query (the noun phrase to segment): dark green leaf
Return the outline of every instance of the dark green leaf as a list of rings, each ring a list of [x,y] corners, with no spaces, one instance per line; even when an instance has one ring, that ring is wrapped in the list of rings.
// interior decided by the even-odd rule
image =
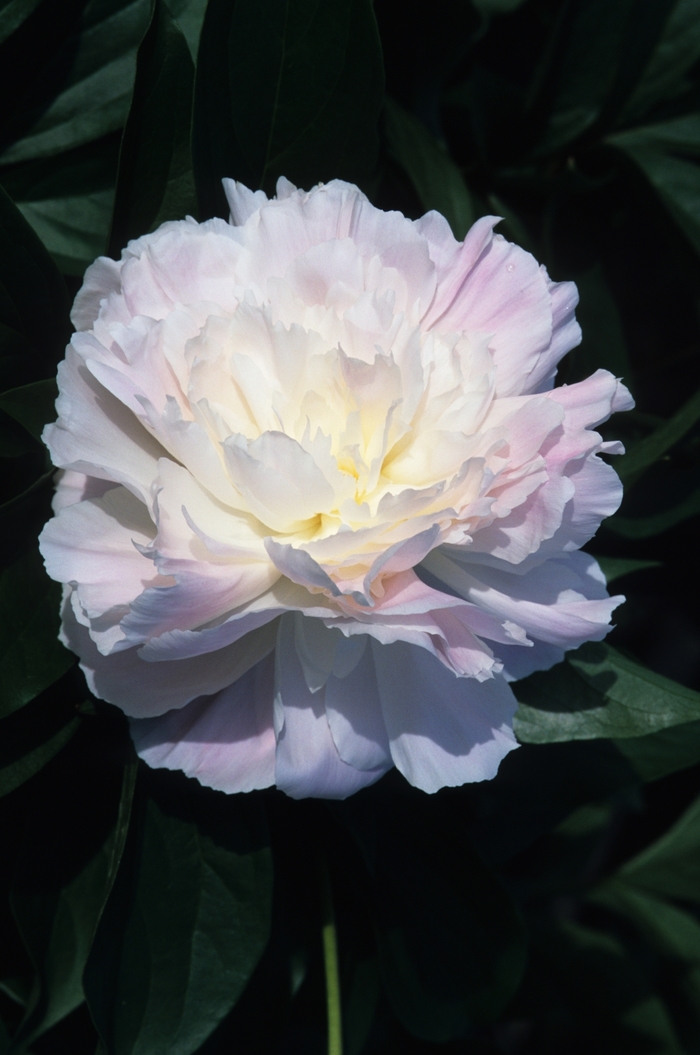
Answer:
[[[99,916],[106,897],[121,773],[119,756],[125,731],[123,721],[98,723],[93,718],[83,719],[82,728],[62,754],[43,771],[34,799],[34,806],[13,882],[12,907],[22,938],[37,971],[23,1021],[13,1038],[13,1051],[22,1049],[81,1004],[84,999],[82,976]]]
[[[700,720],[678,725],[639,738],[627,738],[615,741],[616,747],[628,761],[636,773],[645,781],[653,781],[696,764],[700,762]]]
[[[47,106],[30,109],[26,115],[17,110],[11,115],[19,136],[0,153],[0,164],[4,165],[37,157],[47,157],[80,145],[120,128],[126,120],[134,77],[136,49],[146,27],[150,8],[149,0],[113,0],[109,2],[85,4],[81,17],[66,37],[59,42],[52,61],[38,72],[39,84],[46,79]],[[60,89],[57,93],[52,82],[57,68],[65,71],[59,81]],[[38,89],[35,72],[34,96]],[[9,127],[5,133],[6,137],[12,133]]]
[[[17,496],[0,505],[0,535],[3,539],[5,548],[0,555],[2,566],[5,567],[17,558],[22,551],[35,539],[44,524],[51,516],[51,502],[53,494],[54,469],[51,469],[33,482],[27,489]]]
[[[5,457],[16,457],[36,450],[36,441],[32,439],[27,430],[18,424],[4,409],[0,408],[0,456]]]
[[[544,920],[534,938],[533,961],[543,975],[549,1001],[548,1011],[537,1016],[530,1039],[533,1051],[557,1052],[564,1050],[575,1040],[576,1050],[633,1055],[685,1055],[678,1042],[670,1015],[645,972],[618,937],[590,929],[564,919],[556,923]]]
[[[698,252],[700,252],[700,169],[697,163],[686,158],[700,158],[700,114],[693,113],[673,120],[611,135],[606,141],[627,154],[641,169],[678,225]]]
[[[700,718],[700,694],[651,671],[603,643],[591,643],[581,647],[549,671],[535,673],[514,686],[520,704],[514,725],[518,738],[524,742],[541,743],[601,737],[634,737]]]
[[[84,195],[18,203],[18,208],[41,240],[62,273],[81,277],[89,264],[106,252],[110,220],[114,201],[114,190],[108,189]]]
[[[556,58],[557,80],[551,114],[543,141],[538,150],[549,153],[576,139],[596,122],[614,85],[629,16],[635,0],[622,0],[612,5],[607,0],[590,0],[576,6],[565,40],[559,46]]]
[[[94,192],[113,189],[116,177],[121,136],[120,131],[95,140],[82,146],[45,159],[36,159],[0,168],[0,181],[14,202],[25,202],[51,200],[58,198],[90,194]]]
[[[484,15],[495,15],[508,13],[515,10],[520,7],[524,0],[472,0],[476,8]]]
[[[55,681],[74,663],[74,657],[58,640],[60,596],[60,586],[47,578],[39,553],[34,548],[0,574],[0,716],[8,715],[22,706]]]
[[[7,391],[0,396],[0,409],[11,416],[15,421],[24,426],[35,439],[40,440],[44,426],[56,418],[55,403],[58,393],[56,381],[52,379],[47,379]]]
[[[629,539],[640,539],[652,537],[661,534],[688,519],[700,515],[700,490],[696,490],[681,502],[670,508],[657,513],[642,517],[628,517],[617,515],[607,519],[604,524],[605,529]]]
[[[389,151],[409,177],[425,210],[435,210],[443,215],[448,221],[456,238],[462,240],[475,219],[469,191],[458,167],[449,155],[446,147],[440,145],[424,124],[388,97],[385,101],[385,126]]]
[[[677,0],[668,17],[647,65],[639,82],[620,115],[620,119],[626,123],[631,123],[645,114],[655,103],[676,98],[692,87],[693,82],[691,74],[692,67],[700,58],[700,11],[695,0]]]
[[[549,744],[525,744],[518,750],[510,753],[501,764],[495,780],[467,786],[458,795],[463,796],[470,816],[469,830],[478,848],[493,865],[500,866],[524,850],[581,806],[626,792],[639,785],[639,777],[630,763],[610,740],[589,740]]]
[[[14,761],[0,767],[0,797],[8,794],[15,790],[43,769],[46,764],[65,747],[78,730],[80,726],[80,719],[76,717],[61,728],[51,737],[28,753],[23,755]]]
[[[156,0],[151,24],[139,49],[133,99],[122,143],[110,243],[110,254],[116,257],[128,240],[154,230],[160,223],[194,214],[197,206],[190,156],[190,126],[194,80],[194,66],[184,37],[171,17],[163,0]]]
[[[645,470],[654,463],[681,439],[700,419],[700,389],[667,421],[648,436],[634,444],[621,458],[616,460],[615,467],[623,482],[628,486],[638,479]]]
[[[619,869],[616,876],[625,883],[654,895],[685,900],[700,904],[700,799],[696,799],[680,818],[664,835]]]
[[[469,1023],[495,1019],[517,988],[524,965],[524,935],[518,913],[504,887],[475,850],[449,800],[429,800],[411,789],[401,789],[399,794],[377,792],[369,796],[357,796],[341,808],[364,853],[373,877],[375,923],[380,967],[388,997],[397,1016],[412,1034],[438,1043],[461,1034]]]
[[[38,5],[41,0],[4,0],[0,6],[0,43],[7,39],[22,23]]]
[[[596,265],[576,278],[580,299],[576,314],[581,326],[583,336],[581,345],[572,351],[566,362],[567,369],[574,368],[576,379],[586,377],[602,366],[618,376],[629,381],[631,371],[621,317],[601,265]],[[567,373],[567,380],[574,380],[573,376]],[[614,466],[619,470],[619,459]]]
[[[229,215],[219,182],[224,177],[235,178],[251,188],[273,192],[277,178],[282,175],[307,190],[317,182],[340,178],[363,185],[374,173],[378,151],[378,123],[383,91],[382,57],[371,0],[210,0],[202,31],[195,92],[194,125],[194,164],[202,216]]]
[[[85,989],[91,1012],[109,1055],[188,1055],[196,1049],[235,1004],[263,950],[268,937],[271,888],[271,872],[261,800],[246,796],[229,797],[186,784],[188,812],[176,814],[148,800],[141,832],[134,828],[114,887],[98,929],[85,976]]]
[[[202,26],[207,6],[207,0],[168,0],[168,6],[187,42],[192,57],[196,62]]]
[[[616,580],[636,571],[662,566],[662,562],[651,560],[645,560],[628,558],[608,557],[599,557],[595,557],[604,572],[608,584]]]
[[[587,896],[589,901],[621,913],[633,921],[648,940],[662,954],[693,964],[700,965],[700,922],[687,912],[650,893],[640,890],[618,874],[607,880]]]
[[[0,323],[24,336],[32,345],[39,360],[54,365],[63,355],[70,331],[68,298],[65,284],[39,238],[4,191],[0,187]]]

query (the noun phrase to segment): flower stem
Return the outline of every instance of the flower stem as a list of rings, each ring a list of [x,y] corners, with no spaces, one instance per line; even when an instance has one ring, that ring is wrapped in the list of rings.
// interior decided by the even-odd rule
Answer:
[[[341,1005],[337,939],[330,878],[325,858],[322,858],[321,865],[322,896],[323,902],[323,917],[322,934],[326,989],[328,1033],[328,1055],[343,1055],[342,1035]]]

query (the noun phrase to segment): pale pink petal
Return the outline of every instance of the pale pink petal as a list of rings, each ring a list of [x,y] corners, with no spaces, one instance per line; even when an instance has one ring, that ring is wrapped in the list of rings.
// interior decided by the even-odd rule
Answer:
[[[91,498],[101,498],[110,489],[116,486],[112,481],[100,480],[72,470],[61,469],[55,473],[55,492],[52,501],[52,509],[55,516],[64,508]]]
[[[294,644],[294,626],[290,616],[282,618],[275,655],[275,724],[277,746],[275,784],[292,798],[316,797],[342,799],[377,781],[390,766],[382,765],[369,770],[356,768],[342,760],[334,743],[326,714],[323,688],[314,694],[309,691]]]
[[[359,662],[346,677],[330,676],[325,685],[325,709],[334,743],[342,760],[360,770],[372,771],[380,768],[389,769],[393,765],[388,738],[380,701],[372,649],[366,646]]]
[[[68,346],[65,360],[58,367],[59,396],[57,400],[58,422],[46,426],[42,437],[56,466],[122,484],[149,505],[151,485],[156,475],[158,458],[166,452],[145,430],[126,407],[103,388],[92,376],[76,353]]]
[[[565,653],[564,649],[542,641],[534,641],[531,648],[526,649],[507,645],[497,645],[495,649],[499,658],[503,663],[503,677],[510,682],[526,677],[536,671],[547,670],[564,659]]]
[[[171,630],[149,640],[139,651],[143,657],[156,662],[198,656],[213,653],[238,641],[253,630],[270,622],[286,611],[299,611],[313,618],[333,617],[336,613],[331,604],[322,596],[312,594],[288,580],[281,577],[269,591],[232,613],[222,622],[197,630]]]
[[[383,715],[389,737],[394,764],[411,784],[431,794],[444,787],[493,778],[504,755],[518,746],[512,731],[512,719],[518,704],[504,679],[496,677],[480,684],[472,678],[458,678],[423,650],[401,643],[389,647],[373,646],[373,651]]]
[[[605,580],[596,561],[588,554],[576,552],[542,563],[523,575],[459,560],[455,553],[433,553],[425,562],[426,567],[440,580],[448,584],[466,598],[493,615],[516,624],[526,631],[529,636],[564,649],[574,648],[589,640],[600,640],[609,632],[612,611],[625,599],[620,596],[610,598],[605,587]]]
[[[551,282],[543,268],[552,302],[552,337],[548,348],[544,350],[528,376],[523,382],[522,392],[543,392],[552,388],[558,364],[565,354],[580,343],[582,334],[574,313],[579,301],[578,290],[573,282]]]
[[[77,331],[88,330],[96,320],[99,314],[102,303],[112,294],[120,291],[121,281],[120,282],[121,263],[106,257],[100,257],[86,270],[82,286],[76,297],[71,313],[71,321]]]
[[[176,307],[206,302],[218,305],[223,312],[234,311],[239,299],[235,277],[242,251],[238,229],[215,217],[201,225],[189,220],[166,223],[153,233],[131,242],[124,254],[121,275],[122,289],[126,304],[133,316],[143,315],[156,320],[164,318]]]
[[[452,267],[452,273],[442,277],[435,300],[423,323],[424,327],[437,326],[444,332],[463,331],[490,335],[489,343],[497,368],[497,394],[502,397],[523,392],[523,378],[527,379],[552,341],[552,309],[547,280],[532,256],[498,235],[493,236],[490,229],[497,219],[485,217],[474,225]]]
[[[145,590],[157,583],[170,584],[162,579],[152,561],[142,555],[138,547],[147,546],[153,539],[155,528],[144,505],[123,487],[113,487],[100,498],[91,499],[67,506],[55,517],[46,524],[40,536],[39,545],[49,576],[60,582],[74,584],[74,602],[78,602],[91,628],[90,633],[101,651],[107,653],[120,643],[125,635],[118,624],[129,611],[129,605]]]
[[[130,720],[130,730],[138,755],[151,767],[182,771],[205,786],[228,793],[246,792],[271,786],[275,781],[275,735],[273,725],[273,660],[269,658],[259,663],[216,695],[198,698],[184,707],[154,718]]]
[[[299,522],[303,522],[318,514],[328,512],[334,505],[335,493],[313,459],[297,441],[281,432],[267,431],[254,441],[247,442],[244,437],[230,437],[223,446],[226,462],[232,482],[245,500],[246,506],[260,521],[276,531],[293,530]]]
[[[245,224],[268,200],[267,196],[262,190],[252,191],[239,182],[225,177],[222,181],[224,190],[231,212],[230,222],[235,225]]]
[[[146,662],[134,648],[104,656],[99,653],[86,628],[77,622],[68,597],[63,607],[62,642],[78,655],[90,690],[98,697],[118,706],[129,716],[144,718],[158,715],[183,706],[199,696],[217,693],[242,675],[275,647],[276,625],[269,624],[251,632],[244,639],[210,654],[159,662]]]

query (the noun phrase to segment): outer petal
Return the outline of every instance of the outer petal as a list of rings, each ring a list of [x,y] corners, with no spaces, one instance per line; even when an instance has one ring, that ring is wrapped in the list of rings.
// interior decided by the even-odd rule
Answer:
[[[342,760],[358,769],[370,771],[382,767],[386,770],[393,765],[388,737],[381,706],[372,649],[366,646],[360,661],[346,677],[330,676],[325,685],[325,708],[334,743]]]
[[[199,696],[217,693],[243,674],[273,650],[276,637],[276,626],[268,624],[249,633],[244,641],[235,643],[212,654],[156,663],[145,661],[134,648],[104,656],[99,653],[86,628],[77,622],[68,596],[64,602],[61,641],[78,656],[90,690],[98,697],[118,706],[129,716],[144,718],[160,715],[174,708],[180,708]]]
[[[90,634],[105,654],[124,636],[117,623],[128,613],[128,607],[146,588],[159,585],[168,587],[171,581],[160,576],[150,560],[142,555],[137,546],[147,546],[152,540],[155,529],[145,506],[123,487],[115,487],[106,492],[102,498],[91,499],[67,506],[45,525],[39,540],[41,552],[49,575],[59,582],[75,584],[75,595],[88,620],[94,623]]]
[[[184,707],[151,719],[131,719],[131,733],[138,753],[150,767],[181,770],[204,785],[228,793],[246,792],[271,786],[275,778],[275,737],[273,725],[273,661],[271,657],[257,664],[231,685],[212,697],[200,697]]]
[[[425,563],[427,569],[463,596],[492,614],[515,623],[537,640],[544,641],[561,649],[576,648],[585,641],[602,639],[611,629],[609,621],[613,610],[625,599],[621,596],[608,597],[604,577],[594,557],[581,552],[575,552],[546,562],[521,575],[491,567],[462,563],[443,553],[431,554]]]
[[[448,272],[442,276],[435,299],[423,324],[425,328],[435,326],[443,332],[462,331],[492,335],[489,343],[497,368],[497,394],[502,397],[523,392],[523,382],[535,369],[543,352],[550,347],[552,339],[552,302],[547,279],[532,256],[518,247],[491,233],[491,228],[498,220],[494,217],[484,217],[473,226]]]
[[[98,257],[96,261],[86,270],[82,286],[76,297],[71,313],[71,321],[77,331],[88,330],[96,320],[100,312],[101,304],[113,293],[119,292],[121,286],[120,275],[122,264],[107,257]]]
[[[499,677],[480,683],[471,678],[456,677],[426,652],[402,643],[391,646],[377,646],[372,643],[383,714],[391,745],[391,752],[395,765],[411,784],[431,794],[446,786],[457,786],[494,777],[503,756],[518,746],[512,731],[512,719],[518,704],[506,682]]]
[[[334,743],[325,710],[323,688],[313,695],[308,689],[294,643],[293,616],[284,616],[281,622],[275,657],[275,726],[277,733],[276,785],[293,798],[316,797],[342,799],[377,781],[390,766],[384,765],[368,770],[360,770],[342,760]]]
[[[150,506],[150,487],[157,473],[157,460],[166,453],[158,442],[150,436],[129,410],[99,384],[70,345],[64,361],[58,367],[59,396],[57,400],[58,421],[46,427],[42,437],[50,452],[53,463],[59,467],[84,473],[89,476],[121,483]]]

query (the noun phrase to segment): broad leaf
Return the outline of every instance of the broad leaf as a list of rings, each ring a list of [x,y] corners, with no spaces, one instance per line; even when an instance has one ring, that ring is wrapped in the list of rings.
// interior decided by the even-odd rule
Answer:
[[[636,773],[645,781],[653,781],[678,771],[700,763],[700,719],[693,722],[678,725],[638,738],[627,738],[615,741],[616,748],[627,760]]]
[[[700,799],[696,799],[680,818],[663,836],[622,866],[616,875],[624,882],[654,895],[675,898],[700,904]]]
[[[700,718],[700,694],[651,671],[605,644],[591,643],[583,646],[547,672],[539,672],[515,684],[514,688],[520,704],[513,726],[520,741],[542,743],[601,737],[634,737]]]
[[[604,105],[614,86],[628,19],[635,0],[622,0],[612,5],[606,0],[588,0],[575,8],[565,38],[558,46],[557,60],[554,66],[556,73],[556,83],[551,113],[542,143],[537,152],[551,152],[578,138],[600,118]]]
[[[82,976],[94,933],[108,890],[109,865],[112,854],[121,775],[120,758],[125,732],[123,721],[96,722],[94,718],[85,718],[82,729],[62,755],[43,771],[34,799],[34,808],[13,883],[12,907],[21,935],[36,969],[36,979],[22,1023],[13,1038],[14,1050],[19,1051],[84,1002]]]
[[[108,233],[115,191],[108,189],[93,192],[85,195],[62,197],[44,200],[18,202],[18,208],[40,238],[60,270],[67,275],[82,276],[87,266],[107,250]]]
[[[631,539],[643,539],[659,535],[688,519],[700,515],[700,490],[696,490],[683,500],[672,507],[651,515],[635,517],[615,515],[604,522],[604,528],[620,536]]]
[[[627,154],[643,172],[678,225],[697,251],[700,252],[700,180],[698,163],[687,159],[700,157],[700,114],[693,113],[673,120],[611,135],[606,141]]]
[[[43,428],[56,417],[55,404],[58,393],[55,379],[47,379],[7,391],[0,396],[0,408],[28,431],[35,439],[40,440]]]
[[[64,725],[44,742],[40,744],[31,751],[4,765],[0,766],[0,798],[14,791],[42,770],[46,764],[54,758],[68,743],[77,732],[80,726],[80,719],[76,717]]]
[[[558,1052],[566,1049],[575,1038],[577,1052],[624,1053],[628,1055],[683,1055],[671,1018],[651,979],[618,937],[571,922],[561,913],[556,923],[550,918],[540,922],[534,937],[531,959],[547,995],[547,1004],[536,1017],[530,1037],[533,1051]]]
[[[595,904],[617,911],[632,921],[659,952],[690,964],[700,965],[700,922],[689,913],[644,890],[640,890],[618,873],[606,881],[588,895],[588,900]]]
[[[380,967],[385,990],[396,1015],[412,1034],[438,1043],[460,1035],[470,1022],[495,1019],[517,988],[524,965],[524,936],[516,908],[493,872],[481,859],[463,829],[459,813],[450,808],[449,801],[430,800],[410,789],[398,788],[392,796],[389,783],[369,796],[355,796],[341,811],[361,846],[373,877],[374,913]]]
[[[630,123],[643,116],[652,106],[666,100],[674,100],[693,87],[692,68],[700,57],[700,11],[695,0],[677,0],[667,17],[666,23],[640,80],[620,115],[621,122]]]
[[[39,4],[41,0],[4,0],[0,7],[0,43],[4,42],[22,23],[33,11]]]
[[[202,217],[229,214],[219,181],[227,176],[271,194],[280,175],[307,189],[319,182],[340,178],[363,185],[374,173],[378,151],[378,123],[383,91],[382,57],[370,0],[210,0],[201,35],[195,92],[193,157]]]
[[[651,560],[646,560],[629,558],[609,557],[603,557],[597,556],[596,559],[604,573],[608,584],[636,571],[649,569],[662,566],[662,562]]]
[[[151,231],[164,221],[184,218],[195,213],[197,207],[190,153],[190,128],[194,79],[194,66],[184,37],[171,17],[163,0],[156,0],[152,21],[139,49],[133,99],[122,143],[110,241],[110,254],[116,257],[129,240]]]
[[[385,101],[385,128],[390,153],[408,175],[425,210],[435,210],[443,215],[449,223],[456,238],[462,240],[475,219],[470,194],[460,171],[445,147],[441,146],[421,121],[403,109],[399,104],[388,98]]]
[[[0,535],[3,539],[3,548],[0,552],[0,566],[7,567],[25,551],[28,545],[33,545],[38,533],[51,515],[51,503],[53,495],[54,470],[50,469],[19,494],[0,505]]]
[[[20,93],[19,104],[10,115],[2,137],[6,141],[13,139],[0,154],[0,164],[4,165],[37,157],[47,157],[83,144],[122,127],[127,115],[134,76],[136,49],[146,27],[150,5],[148,0],[91,0],[83,6],[82,14],[74,24],[58,22],[56,44],[25,89],[25,98]],[[36,101],[43,93],[47,102],[38,106]]]
[[[70,330],[68,297],[65,285],[42,242],[4,191],[0,187],[0,323],[30,343],[39,362],[50,370],[63,355]]]
[[[203,22],[206,12],[207,0],[168,0],[168,7],[187,42],[192,58],[196,61]]]
[[[466,786],[454,795],[464,798],[470,833],[478,848],[494,866],[499,867],[527,849],[579,807],[625,793],[638,786],[640,779],[633,766],[609,739],[544,744],[525,744],[504,759],[494,780]]]
[[[700,389],[667,421],[648,436],[634,444],[621,458],[616,460],[615,467],[624,484],[628,486],[640,477],[644,470],[653,464],[681,439],[700,419]]]
[[[269,928],[271,873],[261,801],[247,796],[226,796],[190,785],[182,779],[189,796],[175,807],[148,799],[140,826],[133,828],[116,882],[99,926],[85,974],[85,990],[92,1015],[109,1055],[190,1055],[235,1004],[264,948]]]
[[[0,718],[21,707],[60,677],[75,662],[75,658],[58,640],[60,597],[60,586],[47,578],[39,553],[33,548],[0,574]]]
[[[568,382],[587,377],[597,369],[603,367],[629,382],[631,371],[621,317],[604,272],[600,265],[596,265],[576,277],[580,300],[575,314],[582,328],[582,343],[569,354],[563,364]],[[619,466],[618,459],[615,463],[616,470]]]

